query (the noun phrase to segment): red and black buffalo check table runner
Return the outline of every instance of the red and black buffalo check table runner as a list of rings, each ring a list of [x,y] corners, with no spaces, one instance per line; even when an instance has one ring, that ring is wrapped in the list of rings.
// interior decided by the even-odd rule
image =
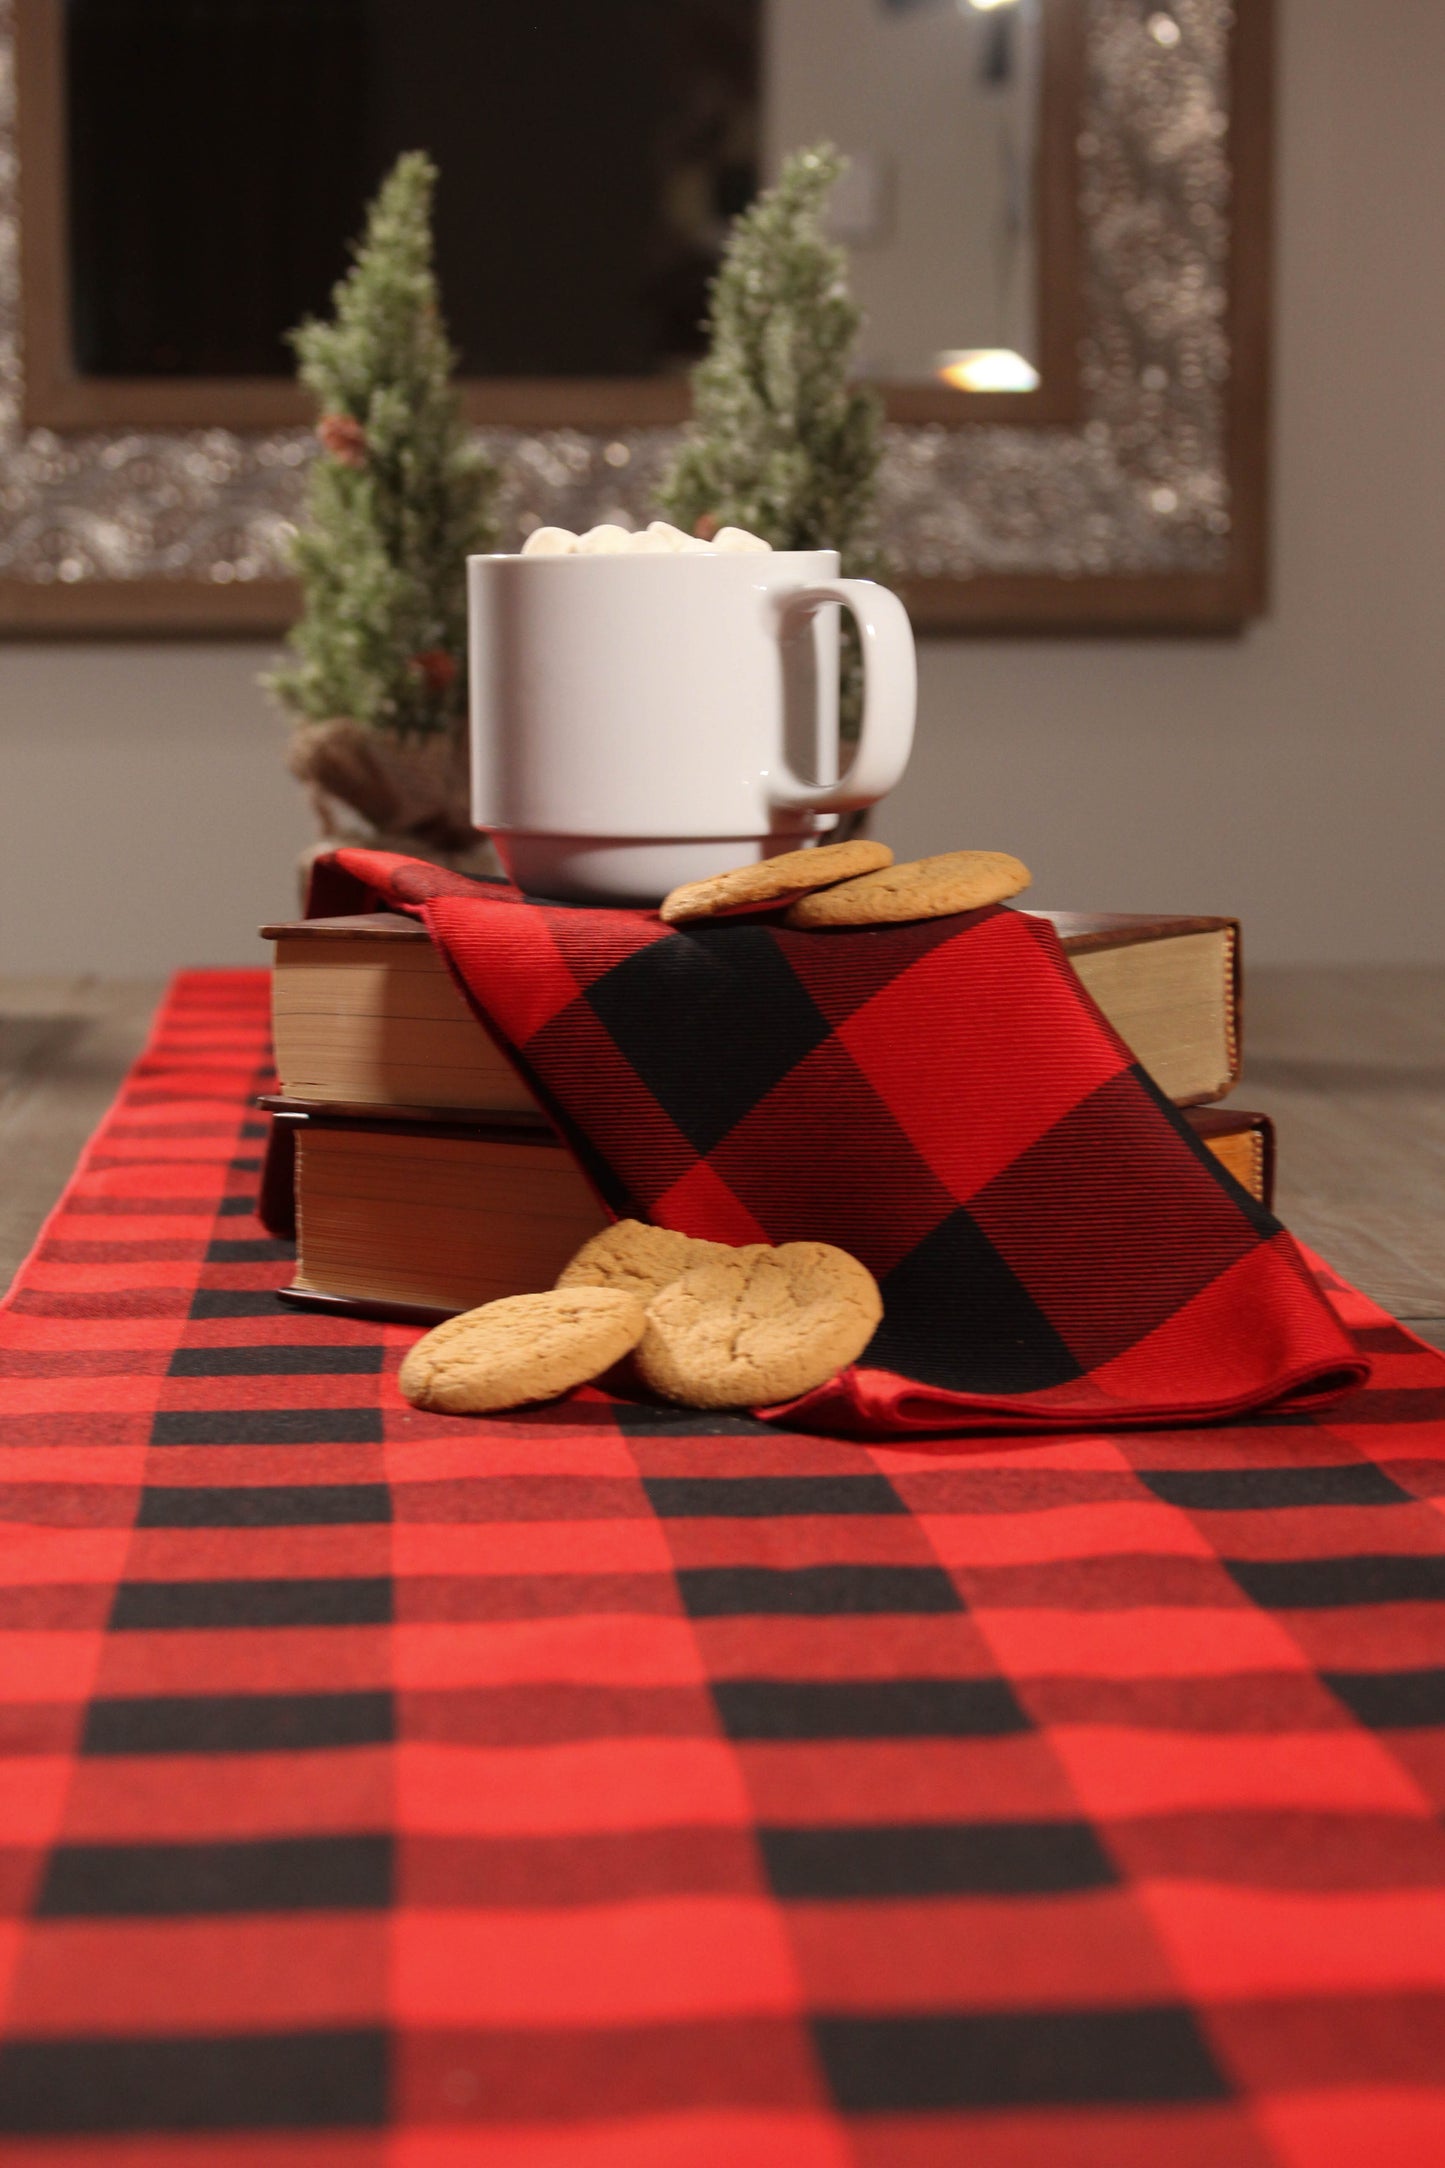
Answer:
[[[1445,2155],[1445,1364],[1356,1295],[1326,1280],[1327,1299],[1375,1360],[1371,1383],[1325,1411],[1263,1414],[1226,1426],[865,1444],[592,1396],[472,1423],[412,1412],[394,1390],[406,1331],[281,1308],[287,1260],[251,1214],[263,1135],[248,1100],[266,1082],[266,980],[260,972],[187,976],[0,1317],[0,1890],[0,2159],[34,2168],[1251,2168],[1421,2168]]]
[[[1324,1302],[1291,1236],[1229,1176],[1161,1094],[1084,992],[1048,922],[997,909],[900,926],[796,932],[759,917],[668,927],[652,912],[553,907],[392,854],[343,850],[321,880],[350,885],[353,908],[377,899],[419,913],[480,1018],[547,1108],[609,1211],[729,1243],[827,1240],[859,1257],[881,1284],[885,1320],[857,1364],[778,1414],[814,1430],[857,1436],[1210,1420],[1269,1405],[1310,1407],[1363,1380],[1368,1363]]]

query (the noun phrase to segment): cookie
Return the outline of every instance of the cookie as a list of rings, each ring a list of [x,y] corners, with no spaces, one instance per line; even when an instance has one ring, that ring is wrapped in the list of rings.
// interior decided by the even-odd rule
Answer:
[[[1003,852],[957,851],[889,867],[800,899],[789,911],[785,922],[789,927],[848,926],[915,921],[977,909],[1015,895],[1030,885],[1032,874],[1019,860]]]
[[[409,1350],[398,1376],[401,1392],[414,1406],[446,1414],[480,1413],[552,1398],[601,1375],[637,1344],[645,1325],[645,1310],[637,1298],[616,1288],[580,1287],[571,1289],[508,1297],[462,1314],[439,1325]]]
[[[645,1303],[693,1266],[734,1254],[729,1246],[631,1220],[622,1220],[586,1242],[560,1274],[556,1287],[598,1286],[621,1289]]]
[[[892,864],[892,852],[886,845],[866,838],[793,851],[674,889],[661,903],[659,915],[666,923],[678,923],[772,906]]]
[[[863,1352],[882,1317],[882,1300],[872,1275],[846,1252],[821,1242],[794,1242],[775,1247],[754,1244],[692,1267],[650,1301],[635,1361],[644,1383],[666,1398],[696,1407],[747,1407],[788,1400],[822,1384]]]

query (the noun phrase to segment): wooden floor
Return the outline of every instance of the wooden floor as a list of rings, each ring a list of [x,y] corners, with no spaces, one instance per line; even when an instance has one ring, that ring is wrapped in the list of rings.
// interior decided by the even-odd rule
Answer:
[[[1278,1212],[1290,1227],[1346,1277],[1423,1337],[1445,1348],[1445,969],[1258,970],[1246,982],[1245,1072],[1234,1098],[1275,1116],[1279,1139]]]
[[[90,978],[16,978],[0,975],[0,1289],[8,1285],[143,1041],[162,986],[157,980],[101,981]]]
[[[1275,1115],[1280,1145],[1278,1209],[1288,1224],[1350,1280],[1436,1345],[1445,1346],[1445,969],[1255,970],[1247,986],[1245,1075],[1235,1103]],[[0,978],[0,1286],[7,1285],[140,1044],[159,990],[156,982]]]

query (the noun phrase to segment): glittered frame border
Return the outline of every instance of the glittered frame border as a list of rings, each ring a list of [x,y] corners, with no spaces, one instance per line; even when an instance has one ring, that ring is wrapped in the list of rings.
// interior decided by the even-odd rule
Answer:
[[[884,539],[915,618],[924,629],[1200,629],[1236,626],[1263,606],[1271,0],[1079,0],[1086,19],[1086,65],[1078,147],[1085,300],[1077,426],[890,424],[880,489]],[[19,329],[21,178],[16,137],[14,0],[0,0],[0,629],[12,632],[259,632],[280,629],[295,609],[283,549],[300,502],[313,441],[306,430],[89,431],[72,435],[25,427]],[[647,427],[613,432],[483,430],[502,467],[509,542],[538,520],[581,528],[600,519],[645,520],[676,431]]]

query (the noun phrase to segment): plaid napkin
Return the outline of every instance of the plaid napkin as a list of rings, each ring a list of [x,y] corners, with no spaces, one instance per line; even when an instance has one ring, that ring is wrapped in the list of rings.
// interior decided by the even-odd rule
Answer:
[[[814,1239],[839,1244],[871,1268],[882,1289],[886,1317],[858,1364],[773,1415],[817,1431],[877,1438],[925,1432],[1199,1423],[1265,1407],[1312,1408],[1367,1379],[1369,1366],[1326,1305],[1292,1238],[1227,1174],[1159,1092],[1082,989],[1048,923],[998,908],[898,926],[795,933],[762,915],[669,928],[653,912],[556,906],[389,854],[345,849],[324,869],[312,908],[342,908],[340,887],[420,915],[478,1016],[544,1105],[609,1211],[729,1243]]]

